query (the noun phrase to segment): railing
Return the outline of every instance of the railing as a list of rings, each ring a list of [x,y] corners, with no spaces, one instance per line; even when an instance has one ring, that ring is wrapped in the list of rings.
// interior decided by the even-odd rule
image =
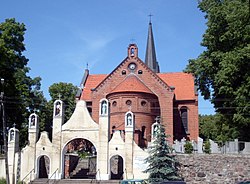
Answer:
[[[125,167],[124,171],[125,169],[125,173],[126,179],[128,179],[127,175],[127,171]]]
[[[49,183],[52,178],[56,173],[59,169],[60,168],[57,168],[48,179],[46,182],[46,184]]]
[[[31,171],[34,171],[34,167],[21,181],[22,184],[23,184],[25,179],[29,176],[31,176],[29,175],[33,172]],[[31,181],[30,177],[29,179],[29,183]]]

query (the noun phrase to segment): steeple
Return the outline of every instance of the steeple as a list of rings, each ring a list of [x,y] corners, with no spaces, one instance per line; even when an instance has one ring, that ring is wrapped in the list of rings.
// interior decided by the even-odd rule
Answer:
[[[151,17],[153,15],[148,15],[150,16],[150,20],[149,24],[148,33],[147,43],[146,52],[145,61],[146,65],[156,73],[159,73],[160,71],[158,63],[156,59],[156,55],[154,41],[152,28]]]

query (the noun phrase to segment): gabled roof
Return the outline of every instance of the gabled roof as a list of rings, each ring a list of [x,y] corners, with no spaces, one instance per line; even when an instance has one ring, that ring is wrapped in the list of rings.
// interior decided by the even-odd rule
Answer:
[[[106,74],[95,74],[93,75],[88,75],[87,79],[85,83],[81,97],[81,100],[90,101],[91,101],[91,89],[93,89],[97,87],[108,75]]]
[[[194,79],[192,75],[190,74],[185,73],[181,72],[178,72],[174,73],[158,73],[157,75],[166,83],[170,86],[176,87],[174,91],[176,100],[191,100],[195,99]],[[109,75],[105,74],[97,74],[93,75],[89,75],[86,81],[81,98],[82,100],[91,101],[91,89],[95,88]],[[128,81],[125,80],[116,87],[112,92],[118,92],[122,90],[122,88],[126,90],[128,90],[125,84],[128,85],[134,80],[137,84],[136,83],[133,87],[135,91],[135,89],[140,89],[143,91],[148,91],[148,90],[152,93],[150,89],[142,83],[139,79],[134,79],[136,78],[132,77],[128,79]],[[138,80],[140,81],[135,81]]]
[[[176,87],[174,91],[176,100],[191,100],[195,99],[195,92],[194,77],[190,74],[181,72],[178,72],[174,73],[157,73],[158,76],[170,86]]]
[[[138,92],[154,94],[138,77],[134,74],[130,74],[119,84],[116,87],[111,93],[128,92]]]

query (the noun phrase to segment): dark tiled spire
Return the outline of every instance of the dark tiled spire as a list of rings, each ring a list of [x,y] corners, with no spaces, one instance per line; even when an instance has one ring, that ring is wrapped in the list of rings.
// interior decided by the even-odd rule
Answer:
[[[154,72],[159,73],[160,71],[158,63],[156,59],[156,55],[154,41],[152,27],[151,19],[149,23],[148,33],[147,44],[146,51],[145,62],[148,67],[154,71]]]

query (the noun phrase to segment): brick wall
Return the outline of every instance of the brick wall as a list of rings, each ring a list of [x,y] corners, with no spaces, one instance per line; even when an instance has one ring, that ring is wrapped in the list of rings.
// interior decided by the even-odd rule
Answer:
[[[185,180],[189,184],[234,184],[240,182],[238,181],[250,180],[250,155],[244,155],[236,154],[238,155],[210,154],[211,155],[205,154],[194,154],[188,155],[184,154],[182,155],[177,155],[177,158],[181,165],[180,170],[180,174]]]

